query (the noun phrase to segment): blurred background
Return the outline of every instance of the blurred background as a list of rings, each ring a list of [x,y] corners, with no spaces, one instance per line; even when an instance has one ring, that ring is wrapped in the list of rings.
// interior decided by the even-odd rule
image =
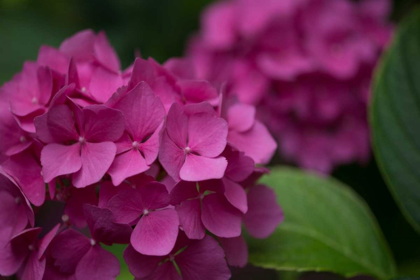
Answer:
[[[90,27],[96,31],[105,30],[112,44],[120,56],[124,68],[134,59],[135,51],[140,51],[143,57],[152,57],[161,63],[171,57],[182,56],[185,45],[191,36],[199,27],[199,14],[212,0],[122,0],[116,1],[104,0],[0,0],[0,84],[10,79],[16,73],[20,71],[24,60],[35,60],[39,47],[44,44],[58,47],[63,40],[76,32]],[[375,214],[393,252],[402,274],[420,274],[420,238],[403,218],[383,181],[373,159],[365,166],[353,165],[340,167],[334,172],[333,176],[353,187],[368,203]],[[294,273],[278,273],[250,267],[234,272],[234,279],[293,279],[297,277]],[[394,0],[392,19],[397,24],[405,14],[420,2],[415,0]],[[343,279],[329,274],[307,274],[298,276],[302,279]]]

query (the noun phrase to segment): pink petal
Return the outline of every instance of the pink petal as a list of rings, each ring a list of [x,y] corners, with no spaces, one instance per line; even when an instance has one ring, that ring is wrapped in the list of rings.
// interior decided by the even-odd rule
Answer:
[[[12,113],[10,111],[8,105],[0,105],[0,116],[1,120],[0,127],[0,152],[10,156],[21,152],[28,148],[32,143],[30,136],[21,129]]]
[[[163,256],[169,254],[174,247],[178,235],[179,219],[176,211],[172,209],[166,209],[164,210],[152,212],[142,217],[135,228],[131,236],[131,244],[135,250],[142,254],[157,256]]]
[[[145,158],[147,164],[150,165],[155,161],[158,155],[159,151],[159,146],[160,138],[159,140],[161,130],[163,125],[163,123],[161,123],[161,124],[156,130],[150,137],[149,139],[140,145],[139,149],[143,154]]]
[[[77,33],[71,37],[65,40],[60,46],[59,50],[64,53],[70,57],[72,57],[77,60],[84,61],[92,59],[93,51],[93,46],[95,38],[95,34],[92,30],[88,29],[88,30],[81,31]]]
[[[299,75],[307,73],[312,70],[313,70],[314,66],[309,58],[304,56],[300,54],[295,51],[291,51],[284,54],[277,55],[265,54],[260,55],[257,59],[257,63],[262,72],[274,79],[285,80],[293,80]]]
[[[82,161],[80,155],[80,145],[76,144],[69,146],[62,145],[58,144],[49,144],[43,148],[41,153],[41,157],[42,173],[44,178],[44,182],[49,182],[56,177],[62,175],[71,174],[76,172],[80,170],[82,165]]]
[[[229,131],[228,142],[241,151],[244,151],[246,155],[250,157],[254,160],[256,164],[265,164],[269,162],[275,152],[277,145],[265,126],[257,120],[252,129],[246,132],[242,133],[233,130]]]
[[[182,103],[181,97],[176,88],[169,82],[164,77],[160,77],[155,80],[151,86],[154,92],[161,100],[165,108],[165,111],[168,112],[173,103]]]
[[[273,233],[276,228],[284,219],[284,215],[276,200],[276,195],[273,190],[263,185],[258,185],[249,189],[248,194],[248,212],[244,216],[244,224],[250,235],[256,238],[266,238]]]
[[[248,248],[246,243],[245,240],[242,235],[241,236],[233,238],[219,238],[219,240],[224,250],[228,264],[232,266],[243,267],[247,264],[248,260]]]
[[[212,179],[219,179],[223,177],[227,166],[227,162],[224,157],[210,158],[199,156],[192,154],[188,154],[182,167],[179,174],[181,179],[187,181],[200,181]]]
[[[235,208],[231,205],[229,203],[223,195],[215,194],[211,194],[204,197],[202,201],[202,221],[205,227],[211,232],[217,236],[220,237],[230,238],[239,236],[241,233],[241,223],[242,215],[240,211]],[[224,219],[220,219],[221,216]]]
[[[69,229],[64,231],[54,238],[51,244],[51,256],[55,259],[54,265],[59,267],[60,272],[68,274],[74,273],[77,265],[81,259],[89,250],[91,246],[89,239],[80,233],[72,229]]]
[[[58,50],[49,46],[48,46],[43,45],[40,49],[38,55],[37,62],[41,65],[47,66],[56,71],[62,74],[66,74],[67,72],[68,67],[69,63],[69,58]]]
[[[33,245],[37,237],[41,231],[41,228],[33,228],[24,231],[14,237],[8,242],[6,244],[2,243],[0,245],[2,252],[0,255],[0,275],[5,276],[10,276],[16,273],[22,265],[30,252],[29,245]]]
[[[177,146],[181,148],[185,148],[187,143],[188,131],[188,119],[182,110],[179,104],[173,103],[168,113],[166,121],[166,127],[167,133],[170,138]]]
[[[255,119],[256,110],[254,106],[243,104],[237,103],[228,108],[227,115],[227,121],[230,129],[240,132],[243,132],[248,130],[254,125]]]
[[[66,78],[66,85],[68,85],[74,83],[76,87],[76,88],[80,88],[79,75],[78,77],[77,67],[75,61],[72,59],[70,59],[69,65]]]
[[[54,228],[49,231],[39,242],[38,245],[37,258],[40,259],[44,257],[45,255],[45,253],[49,247],[49,246],[53,239],[56,235],[60,227],[60,224],[57,224]]]
[[[84,124],[85,137],[88,142],[95,142],[116,141],[120,139],[123,134],[125,128],[124,123],[124,115],[120,111],[106,107],[103,105],[92,105],[84,108],[83,111],[85,121]]]
[[[110,44],[106,35],[104,31],[100,31],[102,32],[99,32],[95,40],[94,45],[94,49],[95,55],[99,62],[104,66],[110,70],[117,73],[119,72],[121,67],[119,59],[115,51],[111,45]]]
[[[180,280],[184,279],[179,274],[176,269],[173,263],[169,262],[164,262],[164,263],[157,267],[153,274],[148,277],[144,278],[146,279],[155,280]]]
[[[132,188],[129,184],[125,183],[120,184],[122,185],[115,186],[109,181],[105,181],[101,183],[100,187],[99,196],[98,207],[102,208],[106,208],[108,203],[110,199],[116,195],[118,193],[124,190],[130,189]]]
[[[131,273],[137,278],[143,278],[148,276],[156,269],[158,265],[163,259],[162,257],[150,256],[143,255],[139,253],[130,245],[124,250],[123,256],[128,266]]]
[[[102,209],[93,205],[87,204],[83,204],[83,211],[93,239],[98,242],[110,245],[114,243],[123,244],[128,244],[130,240],[130,237],[132,230],[131,226],[124,224],[119,224],[114,222],[114,217],[112,213],[109,209]]]
[[[187,101],[194,103],[198,103],[214,99],[218,97],[218,93],[215,87],[213,87],[210,83],[206,81],[190,80],[184,80],[176,82],[180,88],[183,95]]]
[[[72,111],[70,109],[67,105],[62,104],[51,108],[47,114],[47,120],[46,124],[51,135],[55,141],[61,143],[71,141],[78,141],[79,137],[78,133],[75,127],[75,121],[73,117]],[[43,142],[44,135],[38,133],[38,126],[37,129],[37,133]],[[42,128],[42,132],[46,129]],[[45,138],[48,136],[46,134]],[[34,124],[37,125],[37,123]]]
[[[111,142],[95,143],[89,143],[87,142],[82,145],[81,152],[81,156],[82,166],[80,170],[73,175],[73,183],[76,188],[83,188],[87,186],[95,183],[101,180],[111,165],[115,157],[116,153],[116,148],[115,144]]]
[[[243,152],[238,151],[228,146],[227,147],[222,155],[225,156],[228,162],[228,165],[226,169],[225,176],[231,180],[238,182],[242,181],[249,177],[252,173],[254,171],[255,165],[254,161],[249,157],[245,156]]]
[[[89,89],[91,94],[95,100],[101,103],[105,103],[112,95],[112,94],[116,92],[119,87],[123,86],[123,81],[121,76],[117,74],[105,69],[101,67],[97,67],[94,71],[89,85]]]
[[[204,226],[201,220],[201,201],[198,199],[194,199],[192,200],[188,200],[184,201],[181,205],[176,206],[176,210],[178,214],[180,222],[180,225],[189,239],[200,239],[204,238],[206,231]]]
[[[117,155],[107,173],[111,176],[113,184],[116,186],[120,185],[126,178],[139,174],[149,169],[149,167],[146,163],[144,158],[142,156],[139,151],[135,149],[132,149],[124,153]]]
[[[111,253],[101,248],[99,244],[96,245],[91,247],[88,252],[84,255],[77,266],[75,275],[77,279],[105,280],[115,280],[120,273],[120,264],[117,258]]]
[[[145,81],[148,85],[152,85],[156,77],[155,76],[155,72],[152,66],[149,61],[140,58],[136,58],[136,59],[133,66],[133,71],[132,71],[130,80],[128,86],[128,90],[130,90],[137,86],[140,82]]]
[[[45,105],[50,101],[52,92],[53,90],[53,75],[51,69],[47,67],[39,67],[37,73],[38,83],[40,96],[39,94],[39,100],[38,100],[40,104],[45,104]]]
[[[82,189],[78,189],[73,187],[70,190],[70,196],[65,206],[64,213],[69,216],[69,221],[77,227],[80,228],[84,228],[86,224],[85,216],[83,210],[83,204],[91,204],[96,205],[98,200],[96,194],[95,187],[87,187]]]
[[[126,120],[127,128],[128,132],[132,135],[133,139],[140,142],[155,132],[164,119],[165,114],[165,110],[159,97],[156,96],[145,82],[141,82],[121,99],[114,107],[115,108],[123,112]]]
[[[20,279],[41,280],[43,279],[44,273],[46,266],[46,260],[45,258],[41,259],[39,259],[36,252],[31,252],[24,265],[23,266],[23,270],[20,271],[19,276]]]
[[[159,161],[162,165],[165,170],[175,181],[179,181],[179,174],[185,158],[185,152],[178,147],[172,140],[168,135],[167,131],[163,131],[162,135],[161,140],[159,155]]]
[[[0,221],[1,225],[0,232],[0,247],[4,242],[8,242],[11,238],[13,236],[19,233],[26,227],[28,223],[28,219],[26,215],[25,203],[16,204],[16,199],[22,199],[19,197],[15,197],[10,193],[4,190],[0,190]],[[3,183],[2,178],[0,182]],[[10,215],[11,212],[14,215]]]
[[[188,144],[192,151],[197,153],[202,156],[209,157],[214,157],[218,156],[222,153],[226,146],[226,141],[228,130],[226,121],[221,118],[216,118],[211,115],[207,114],[195,114],[190,116],[188,124],[188,132],[189,142]]]
[[[179,267],[184,279],[189,280],[197,279],[204,280],[211,280],[215,279],[222,280],[226,280],[230,279],[231,275],[230,271],[226,263],[224,253],[218,242],[208,235],[206,235],[202,240],[191,243],[184,251],[175,257],[175,261]]]
[[[223,181],[224,186],[225,190],[225,196],[232,206],[233,206],[239,210],[243,213],[245,213],[248,211],[247,200],[247,195],[243,187],[237,183],[233,181],[226,178],[224,178]]]
[[[125,132],[121,138],[118,140],[113,142],[116,144],[117,150],[117,154],[119,154],[127,151],[132,149],[133,147],[132,140],[131,140],[129,135]]]
[[[164,63],[164,68],[169,70],[172,73],[178,77],[182,79],[193,79],[195,78],[194,67],[191,61],[187,59],[171,58]]]
[[[198,196],[199,194],[197,188],[197,183],[195,182],[180,181],[175,185],[170,194],[171,204],[175,205],[179,204],[188,199],[194,198]]]

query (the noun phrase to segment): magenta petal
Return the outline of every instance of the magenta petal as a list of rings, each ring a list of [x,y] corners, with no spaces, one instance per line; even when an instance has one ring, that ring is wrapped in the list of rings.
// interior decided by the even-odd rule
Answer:
[[[176,205],[179,204],[188,199],[197,197],[198,196],[197,183],[195,182],[179,181],[173,188],[170,194],[170,198],[171,202],[172,205]]]
[[[128,245],[123,254],[124,259],[128,266],[131,273],[137,278],[143,278],[148,276],[156,269],[158,265],[163,259],[162,257],[150,256],[143,255],[137,252],[132,246],[133,245]]]
[[[99,32],[95,40],[94,45],[94,49],[95,55],[99,62],[110,70],[117,73],[119,72],[121,67],[119,59],[115,51],[112,46],[111,46],[105,33],[106,32],[100,31],[102,32]]]
[[[250,176],[254,170],[255,164],[253,160],[249,157],[244,155],[244,153],[239,151],[235,150],[229,146],[228,146],[222,155],[225,156],[228,161],[228,165],[226,169],[225,176],[226,177],[236,182],[240,182],[244,180]]]
[[[98,199],[97,198],[95,188],[92,186],[81,189],[79,189],[72,187],[70,190],[70,196],[65,206],[64,213],[69,216],[69,221],[77,227],[82,228],[86,226],[86,222],[83,210],[83,204],[91,204],[96,205]]]
[[[148,140],[140,145],[139,149],[143,154],[145,158],[147,164],[150,165],[155,161],[158,155],[159,151],[160,132],[162,128],[163,124],[163,122],[150,137]]]
[[[166,210],[156,211],[143,216],[139,221],[134,230],[131,236],[131,244],[135,250],[142,254],[156,256],[163,256],[169,254],[174,247],[178,235],[179,219],[176,211],[172,209],[164,209]]]
[[[60,271],[67,274],[71,274],[75,272],[77,265],[81,259],[89,250],[91,246],[89,239],[80,233],[72,229],[68,229],[59,234],[57,237],[55,237],[51,244],[51,255],[55,260],[54,265],[58,267]]]
[[[119,87],[123,86],[123,81],[121,76],[117,74],[105,69],[101,67],[97,67],[94,71],[89,85],[90,92],[94,99],[100,103],[104,103],[116,92]]]
[[[23,270],[20,271],[19,276],[20,279],[41,280],[43,279],[44,273],[46,266],[46,260],[45,258],[41,259],[39,259],[36,252],[31,252],[24,265],[23,266]]]
[[[241,212],[233,207],[226,199],[223,195],[216,194],[212,194],[204,197],[202,201],[202,221],[205,227],[211,232],[217,236],[220,237],[230,238],[239,236],[241,233],[241,222],[242,216]],[[224,219],[220,219],[221,216]]]
[[[248,130],[254,125],[255,119],[256,110],[254,106],[243,104],[237,103],[239,104],[235,104],[228,108],[227,115],[227,119],[229,128],[239,132],[243,132]]]
[[[181,205],[176,206],[176,210],[178,214],[181,226],[188,238],[193,239],[200,239],[204,238],[206,231],[204,226],[201,220],[201,203],[199,199],[195,199],[191,200],[184,201]]]
[[[43,148],[41,154],[42,174],[43,172],[44,182],[49,182],[53,179],[58,176],[67,174],[71,174],[80,170],[82,165],[82,161],[80,155],[80,145],[76,144],[69,146],[62,145],[58,144],[49,144]]]
[[[84,30],[77,33],[71,37],[65,40],[60,46],[59,50],[63,53],[74,58],[74,59],[84,61],[92,59],[93,51],[93,46],[95,38],[95,34],[92,30],[88,29],[89,30]]]
[[[78,77],[77,67],[75,61],[72,59],[70,59],[69,65],[66,78],[66,85],[73,84],[71,83],[75,84],[76,88],[80,88],[79,75]]]
[[[49,46],[48,46],[43,45],[40,49],[38,55],[37,62],[41,65],[47,66],[56,71],[62,74],[65,74],[67,70],[69,62],[69,58],[58,50]]]
[[[130,177],[143,172],[149,169],[149,167],[146,163],[144,158],[142,156],[139,151],[135,149],[132,149],[124,153],[117,155],[107,173],[111,176],[113,184],[116,186],[120,185],[126,178]]]
[[[182,110],[180,105],[176,103],[173,103],[168,113],[166,121],[166,129],[170,139],[180,148],[185,148],[187,143],[188,131],[188,118]]]
[[[38,246],[38,250],[36,256],[37,254],[38,259],[40,259],[44,257],[45,253],[49,247],[53,239],[56,235],[60,227],[60,224],[58,224],[52,229],[39,241]]]
[[[129,184],[125,183],[120,184],[122,185],[115,186],[109,181],[103,181],[100,186],[99,197],[98,206],[101,208],[106,208],[108,203],[110,199],[120,192],[124,190],[130,189],[132,188]]]
[[[210,83],[206,81],[190,80],[182,80],[177,82],[177,84],[180,88],[182,93],[187,101],[194,103],[198,103],[209,100],[214,99],[218,97],[218,93],[215,87],[210,84]]]
[[[78,188],[82,188],[95,183],[101,180],[111,165],[115,157],[116,153],[116,147],[114,143],[110,142],[104,142],[102,143],[85,143],[82,145],[81,154],[82,166],[80,170],[73,175],[73,182],[74,186]]]
[[[15,236],[8,242],[6,244],[2,243],[0,245],[1,249],[0,260],[0,275],[6,276],[10,276],[16,273],[21,266],[24,262],[30,252],[29,245],[34,245],[38,235],[41,231],[41,228],[32,228],[24,231]]]
[[[75,127],[75,121],[73,117],[72,111],[70,109],[67,105],[61,104],[63,105],[58,105],[50,109],[47,115],[47,121],[46,125],[48,125],[48,129],[51,135],[56,142],[78,141],[79,137]],[[44,137],[40,135],[41,139],[42,140],[48,136]]]
[[[229,131],[228,142],[238,149],[245,152],[246,155],[250,157],[258,164],[265,164],[269,162],[275,151],[277,147],[276,143],[264,125],[258,121],[256,121],[252,129],[246,132],[242,133],[235,131]]]
[[[77,266],[76,271],[76,278],[79,279],[104,280],[115,280],[120,273],[120,264],[117,258],[111,253],[101,248],[99,244],[91,247],[88,252],[84,255]]]
[[[164,68],[168,70],[179,78],[187,80],[190,79],[194,79],[195,77],[195,71],[193,63],[188,59],[178,58],[170,58],[163,64]]]
[[[175,257],[175,261],[179,267],[184,279],[189,280],[197,279],[204,280],[211,280],[215,279],[222,280],[226,280],[230,279],[231,275],[230,271],[226,263],[224,253],[218,242],[208,235],[206,235],[202,240],[194,242],[187,247],[184,251]]]
[[[226,141],[228,130],[226,121],[221,118],[215,117],[209,114],[195,114],[190,116],[188,124],[188,132],[189,142],[188,144],[192,151],[197,153],[202,156],[210,157],[214,157],[218,156],[222,153],[226,146]]]
[[[273,233],[276,228],[284,219],[284,215],[276,200],[276,195],[273,190],[263,185],[258,185],[249,189],[248,194],[248,212],[244,216],[244,223],[245,227],[250,234],[252,236],[256,238],[266,238]]]
[[[233,206],[239,210],[243,213],[246,213],[248,210],[247,199],[247,195],[243,187],[237,183],[233,181],[226,178],[224,178],[223,181],[224,186],[225,190],[225,196],[232,206]]]
[[[140,142],[155,132],[164,119],[165,114],[165,110],[159,97],[154,94],[149,86],[145,82],[141,82],[121,99],[113,108],[120,110],[124,114],[127,126],[126,128],[133,138],[135,140]]]
[[[144,278],[150,280],[176,280],[189,279],[187,278],[182,278],[177,271],[173,263],[171,262],[164,262],[164,263],[157,267],[153,274],[148,277]]]
[[[175,181],[179,181],[179,173],[184,162],[185,155],[184,151],[179,148],[170,138],[167,131],[163,131],[161,140],[159,156],[159,160],[163,167],[166,171]]]
[[[1,225],[0,232],[0,245],[4,242],[8,242],[12,236],[19,233],[26,227],[28,223],[28,219],[26,215],[25,203],[17,204],[15,199],[22,199],[19,197],[15,197],[10,193],[4,190],[0,190],[0,221]],[[14,215],[10,215],[11,212]]]
[[[84,108],[83,112],[85,120],[84,125],[85,137],[88,142],[95,142],[116,141],[120,139],[123,134],[125,128],[124,121],[124,115],[120,111],[106,107],[103,105],[92,105]]]
[[[227,162],[224,157],[210,158],[199,156],[192,154],[188,154],[182,167],[179,174],[181,179],[187,181],[200,181],[212,179],[219,179],[223,177],[227,166]]]
[[[53,89],[53,75],[51,69],[48,67],[39,67],[37,73],[38,83],[40,96],[39,94],[39,100],[38,100],[40,104],[47,104],[50,100]]]
[[[109,209],[102,209],[93,205],[85,204],[83,208],[87,223],[93,238],[95,241],[110,245],[114,243],[125,244],[129,243],[132,230],[131,226],[124,224],[118,224],[114,222],[114,217],[112,213]]]
[[[136,59],[133,66],[133,70],[131,76],[130,81],[128,85],[128,90],[130,90],[137,86],[140,82],[144,81],[145,82],[149,85],[153,85],[152,84],[155,79],[155,73],[153,68],[149,61],[140,58],[136,58]]]
[[[244,267],[247,264],[248,260],[248,248],[246,243],[245,240],[242,235],[241,236],[233,238],[219,238],[219,240],[224,250],[228,264],[232,266]]]

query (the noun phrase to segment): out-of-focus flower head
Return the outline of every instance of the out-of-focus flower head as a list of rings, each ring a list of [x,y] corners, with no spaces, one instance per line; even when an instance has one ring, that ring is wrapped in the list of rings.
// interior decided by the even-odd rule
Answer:
[[[104,248],[115,243],[127,245],[124,258],[136,279],[230,279],[229,265],[243,266],[247,263],[248,251],[242,232],[241,224],[256,238],[268,237],[283,219],[282,211],[267,187],[257,186],[255,173],[262,174],[255,165],[268,163],[276,148],[276,144],[264,125],[255,118],[256,109],[251,105],[245,105],[232,95],[226,96],[208,81],[198,78],[189,61],[172,58],[162,65],[152,59],[137,58],[126,71],[121,71],[119,60],[103,32],[96,35],[92,30],[86,30],[78,33],[63,42],[58,49],[42,46],[37,61],[25,63],[22,71],[0,88],[0,202],[0,275],[15,275],[21,280],[64,279],[115,279],[121,270],[118,258]],[[268,192],[271,196],[265,205],[259,204],[267,198]],[[215,235],[211,237],[206,230]]]
[[[372,73],[379,56],[391,39],[393,27],[388,21],[391,4],[389,0],[367,0],[361,1],[339,0],[301,0],[297,1],[249,0],[219,1],[209,7],[202,13],[200,33],[192,39],[187,52],[197,71],[199,78],[208,80],[218,87],[225,87],[226,95],[234,94],[241,102],[257,106],[257,118],[267,125],[277,138],[281,155],[302,167],[326,173],[331,172],[335,166],[355,161],[364,162],[369,159],[370,154],[366,110]],[[247,116],[254,115],[248,111]]]

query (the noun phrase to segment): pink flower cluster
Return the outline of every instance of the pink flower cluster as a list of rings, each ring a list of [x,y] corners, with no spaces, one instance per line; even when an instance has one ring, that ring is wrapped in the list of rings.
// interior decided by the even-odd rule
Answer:
[[[244,266],[247,262],[247,247],[241,232],[242,224],[254,238],[267,238],[284,218],[272,189],[256,183],[267,170],[261,166],[269,161],[276,149],[276,144],[263,124],[255,119],[255,107],[241,103],[233,96],[226,97],[207,81],[197,79],[191,65],[184,60],[172,59],[161,65],[152,59],[137,58],[129,68],[122,72],[118,57],[104,34],[85,30],[64,41],[58,49],[46,46],[41,47],[37,61],[25,63],[22,71],[0,88],[0,275],[7,276],[15,274],[22,280],[61,279],[115,279],[120,271],[119,260],[102,245],[128,244],[123,257],[136,279],[227,279],[231,276],[228,266]]]
[[[356,161],[364,162],[370,158],[369,137],[366,112],[369,95],[369,85],[374,67],[380,54],[389,41],[392,33],[392,27],[387,20],[390,10],[390,0],[363,0],[359,1],[343,0],[232,0],[217,2],[205,10],[202,17],[202,28],[200,34],[193,39],[188,49],[188,55],[195,65],[199,77],[213,82],[216,86],[220,86],[227,81],[227,92],[237,94],[240,101],[257,106],[259,119],[263,120],[277,138],[282,156],[302,167],[326,173],[331,172],[335,166]]]

